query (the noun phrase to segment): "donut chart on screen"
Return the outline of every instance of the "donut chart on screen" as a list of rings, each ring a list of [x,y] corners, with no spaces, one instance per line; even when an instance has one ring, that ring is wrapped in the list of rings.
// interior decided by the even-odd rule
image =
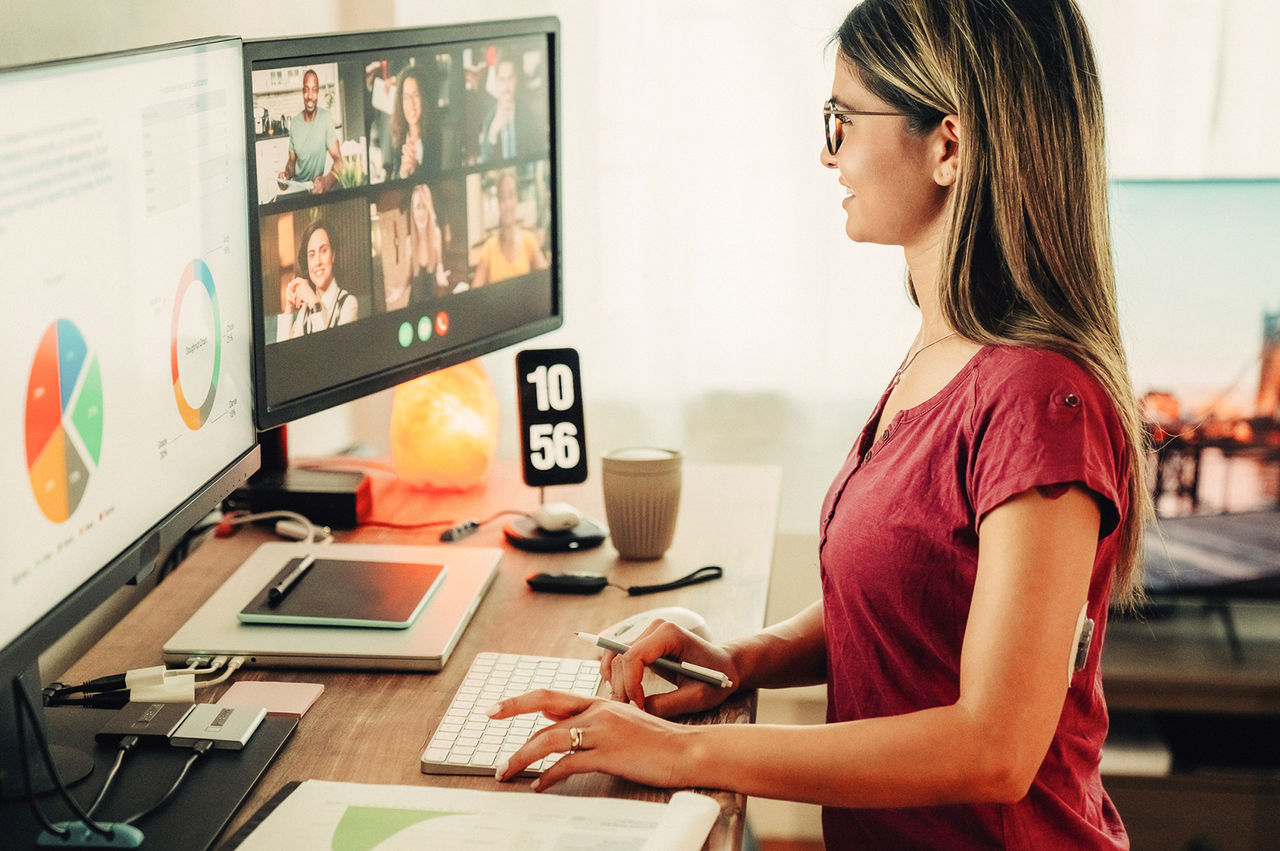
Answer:
[[[27,463],[34,497],[44,515],[55,524],[65,522],[76,509],[84,496],[92,470],[98,467],[103,441],[103,384],[97,356],[89,351],[86,341],[77,326],[67,319],[58,319],[47,328],[39,342],[28,380],[25,415]]]
[[[221,342],[221,322],[218,298],[211,271],[203,261],[195,259],[186,267],[175,298],[171,329],[170,352],[172,380],[176,404],[182,419],[189,429],[198,430],[205,424],[214,406],[220,370]],[[197,407],[189,401],[188,390],[197,395],[204,390],[204,400]],[[212,362],[209,362],[208,346],[212,346]],[[201,287],[192,289],[197,282]]]

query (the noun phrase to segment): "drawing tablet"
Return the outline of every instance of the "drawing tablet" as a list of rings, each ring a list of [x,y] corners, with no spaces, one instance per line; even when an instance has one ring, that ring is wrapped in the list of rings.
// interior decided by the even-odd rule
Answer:
[[[484,547],[330,543],[320,553],[314,544],[275,542],[262,544],[163,646],[164,661],[180,664],[192,656],[218,655],[243,656],[246,667],[321,668],[438,671],[445,665],[497,573],[502,550]],[[237,615],[279,573],[286,561],[311,554],[339,560],[405,562],[446,566],[440,588],[432,596],[420,616],[407,629],[379,629],[243,623]]]
[[[288,559],[282,568],[237,615],[243,623],[362,627],[405,629],[413,623],[444,578],[445,568],[440,564],[385,561],[367,561],[327,558],[320,556],[275,605],[271,604],[268,592],[302,563],[300,558]]]

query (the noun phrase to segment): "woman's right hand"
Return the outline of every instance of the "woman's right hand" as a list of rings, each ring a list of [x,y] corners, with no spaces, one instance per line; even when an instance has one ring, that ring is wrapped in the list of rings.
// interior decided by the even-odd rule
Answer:
[[[416,147],[412,140],[408,140],[402,145],[401,154],[400,177],[407,178],[414,174],[419,166]]]
[[[624,655],[606,651],[601,660],[601,676],[611,686],[613,700],[632,703],[652,714],[665,718],[710,709],[723,703],[740,686],[740,676],[733,657],[725,647],[708,642],[695,634],[672,623],[659,619],[652,622]],[[650,695],[645,695],[642,681],[648,665],[664,656],[685,661],[722,672],[733,682],[734,686],[723,688],[683,677],[676,678],[677,690]]]

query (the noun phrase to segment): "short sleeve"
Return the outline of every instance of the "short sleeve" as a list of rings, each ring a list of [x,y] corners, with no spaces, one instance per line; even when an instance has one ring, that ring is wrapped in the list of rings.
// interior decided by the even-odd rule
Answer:
[[[1013,496],[1035,487],[1079,483],[1092,492],[1101,512],[1100,539],[1115,531],[1126,512],[1128,464],[1123,429],[1112,402],[1095,378],[1069,357],[1041,350],[1009,347],[984,363],[973,388],[976,396],[966,481],[977,521]]]

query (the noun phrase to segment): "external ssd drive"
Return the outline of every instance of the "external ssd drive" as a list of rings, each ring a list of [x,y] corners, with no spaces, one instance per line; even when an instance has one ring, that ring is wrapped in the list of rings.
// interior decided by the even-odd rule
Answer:
[[[201,741],[212,741],[216,749],[238,750],[243,748],[266,715],[265,707],[227,707],[211,704],[197,704],[170,739],[172,745],[178,747],[190,747]]]
[[[142,739],[169,739],[195,707],[193,703],[181,703],[130,702],[118,710],[109,722],[96,735],[97,741],[115,744],[126,736],[135,735]]]

